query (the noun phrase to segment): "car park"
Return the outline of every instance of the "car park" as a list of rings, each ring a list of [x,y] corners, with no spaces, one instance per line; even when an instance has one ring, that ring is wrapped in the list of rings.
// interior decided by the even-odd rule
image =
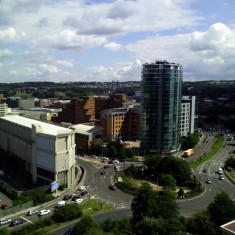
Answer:
[[[10,223],[12,220],[7,218],[1,218],[0,221],[0,225],[2,225]]]
[[[24,220],[22,219],[16,219],[12,221],[11,220],[10,226],[12,226],[12,227],[20,225],[24,223]]]
[[[30,216],[38,213],[38,210],[31,210],[27,212],[27,215]]]
[[[211,179],[207,179],[206,182],[207,184],[211,184],[212,183]]]
[[[52,211],[48,209],[44,209],[40,211],[39,211],[38,215],[41,216],[49,214],[49,213]]]

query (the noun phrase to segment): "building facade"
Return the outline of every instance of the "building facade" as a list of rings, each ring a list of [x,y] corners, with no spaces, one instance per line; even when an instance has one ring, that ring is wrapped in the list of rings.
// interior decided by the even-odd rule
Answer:
[[[180,120],[181,98],[181,94],[182,76],[183,70],[181,65],[164,61],[156,61],[156,63],[147,64],[143,64],[141,85],[142,89],[142,104],[141,127],[141,149],[144,154],[153,152],[164,153],[173,153],[178,151],[180,144]]]
[[[5,116],[8,112],[8,106],[5,102],[4,104],[0,104],[0,117],[1,117]]]
[[[141,108],[140,104],[130,104],[125,107],[109,109],[101,111],[101,125],[103,129],[103,137],[105,140],[112,141],[116,139],[117,138],[119,138],[123,140],[139,140],[140,138],[140,118]]]
[[[4,117],[0,118],[0,150],[8,154],[7,159],[3,159],[10,165],[12,165],[17,169],[21,171],[30,173],[33,182],[42,185],[50,184],[55,181],[58,181],[59,185],[67,185],[69,188],[74,183],[75,177],[75,133],[70,129],[61,127],[35,120],[16,115],[7,115]]]
[[[195,108],[196,100],[195,96],[182,96],[181,103],[181,110],[180,127],[180,131],[181,137],[183,136],[187,137],[189,133],[190,134],[194,133],[195,127],[195,118],[197,118],[196,114],[195,113]]]

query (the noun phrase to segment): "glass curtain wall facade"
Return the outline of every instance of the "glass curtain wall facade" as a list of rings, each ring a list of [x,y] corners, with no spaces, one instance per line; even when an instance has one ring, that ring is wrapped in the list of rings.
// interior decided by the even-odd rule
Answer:
[[[178,151],[180,144],[180,120],[181,100],[181,96],[182,74],[183,70],[181,65],[164,61],[156,61],[156,63],[147,64],[143,64],[141,85],[142,89],[142,104],[141,127],[141,149],[143,154],[157,153],[168,154]]]

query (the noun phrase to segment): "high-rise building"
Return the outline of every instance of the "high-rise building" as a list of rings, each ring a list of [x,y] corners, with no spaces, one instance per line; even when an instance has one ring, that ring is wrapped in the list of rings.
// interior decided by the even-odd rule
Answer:
[[[142,104],[141,127],[141,149],[143,154],[152,153],[173,153],[178,151],[180,146],[180,121],[181,99],[181,94],[182,76],[183,70],[182,65],[174,63],[170,63],[164,60],[165,61],[156,61],[156,63],[146,64],[143,65],[142,74]]]
[[[181,137],[183,136],[187,137],[188,135],[194,133],[195,129],[195,120],[197,117],[195,113],[195,109],[196,97],[194,96],[182,96],[181,103],[181,110],[180,127]]]

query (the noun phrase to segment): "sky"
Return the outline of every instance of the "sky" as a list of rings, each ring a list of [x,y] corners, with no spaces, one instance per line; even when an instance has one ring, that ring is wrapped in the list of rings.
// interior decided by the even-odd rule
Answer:
[[[181,64],[184,70],[183,81],[235,80],[235,0],[0,0],[0,83],[32,82],[82,82],[141,81],[141,71],[143,63],[153,63],[157,60],[167,60],[168,62]]]

